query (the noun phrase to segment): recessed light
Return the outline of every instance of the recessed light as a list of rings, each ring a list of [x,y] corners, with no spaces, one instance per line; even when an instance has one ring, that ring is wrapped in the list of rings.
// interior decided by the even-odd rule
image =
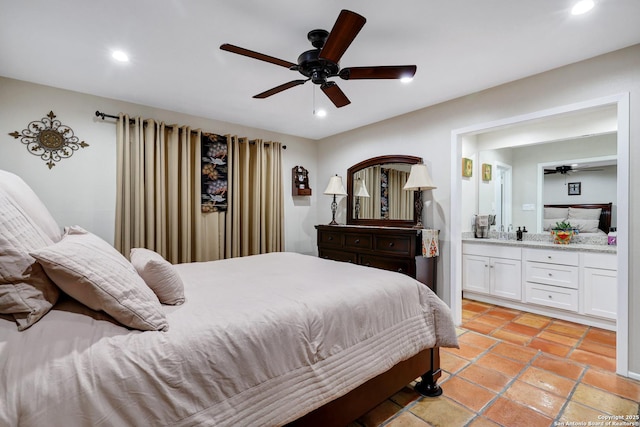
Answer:
[[[579,0],[573,7],[571,11],[572,15],[580,15],[585,13],[591,10],[595,5],[594,1],[592,0]]]
[[[321,109],[314,111],[314,115],[321,118],[326,116],[327,114],[326,110],[322,109]]]
[[[128,56],[125,52],[118,50],[112,52],[112,58],[119,62],[127,62],[129,61],[129,57]]]

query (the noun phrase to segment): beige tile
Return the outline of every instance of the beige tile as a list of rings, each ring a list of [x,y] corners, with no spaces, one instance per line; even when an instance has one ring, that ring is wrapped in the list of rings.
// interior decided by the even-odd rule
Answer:
[[[559,420],[562,423],[566,424],[570,422],[575,423],[586,423],[590,422],[594,423],[600,420],[601,415],[606,415],[604,412],[598,411],[580,404],[574,401],[569,401],[562,414]]]
[[[488,349],[499,342],[499,340],[480,334],[470,331],[458,337],[459,343],[465,344],[469,344],[481,348]]]
[[[565,398],[570,394],[574,387],[575,381],[565,378],[544,370],[534,367],[530,367],[518,378],[527,383],[543,390],[548,391],[560,397]]]
[[[410,408],[411,412],[427,422],[434,427],[459,427],[466,426],[475,414],[456,402],[443,396],[436,398],[426,398],[418,402]]]
[[[497,371],[472,364],[471,365],[459,372],[457,376],[461,377],[472,383],[498,393],[502,391],[509,381],[511,379]]]
[[[638,413],[638,403],[612,394],[584,384],[579,384],[571,399],[576,402],[611,415],[626,415]]]
[[[501,426],[490,420],[486,418],[482,417],[477,417],[467,426],[470,427],[501,427]]]
[[[444,351],[440,353],[440,365],[441,369],[451,373],[457,372],[468,365],[470,362],[467,360],[447,352]]]
[[[384,425],[387,427],[432,427],[428,423],[409,412],[404,412],[393,419]]]
[[[390,399],[397,404],[403,407],[416,400],[422,396],[410,387],[405,387],[392,396]]]
[[[539,412],[549,417],[554,419],[559,413],[566,400],[549,392],[537,388],[531,385],[521,381],[515,381],[505,392],[503,396],[507,398]]]
[[[583,384],[591,385],[598,388],[615,394],[633,401],[640,402],[640,382],[622,377],[612,372],[608,372],[590,368],[586,373],[582,380]]]
[[[485,416],[503,426],[549,427],[552,423],[552,419],[518,403],[512,401],[503,397],[501,397],[494,402],[484,413]]]
[[[541,329],[545,327],[550,324],[551,320],[549,317],[543,316],[538,315],[530,313],[526,313],[521,316],[513,321],[515,323],[521,324],[535,328]]]

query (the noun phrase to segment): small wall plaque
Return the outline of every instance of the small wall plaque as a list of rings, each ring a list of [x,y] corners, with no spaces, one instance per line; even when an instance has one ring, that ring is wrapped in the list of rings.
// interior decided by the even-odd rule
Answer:
[[[73,130],[56,119],[56,115],[51,110],[49,114],[38,121],[33,121],[21,132],[16,131],[8,134],[16,139],[20,138],[20,141],[27,146],[28,152],[41,158],[46,164],[51,169],[56,163],[62,159],[71,157],[76,150],[90,146],[75,136]]]
[[[301,166],[295,166],[292,170],[292,192],[293,196],[310,196],[312,193],[311,189],[309,186],[309,175],[307,170]]]

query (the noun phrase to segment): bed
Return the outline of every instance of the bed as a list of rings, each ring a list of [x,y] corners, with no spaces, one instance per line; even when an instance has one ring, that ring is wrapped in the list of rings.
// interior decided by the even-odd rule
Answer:
[[[159,304],[166,296],[151,284],[147,270],[139,270],[132,253],[131,262],[95,235],[78,227],[69,227],[63,236],[33,192],[11,186],[20,179],[0,173],[0,299],[0,308],[14,290],[10,275],[20,250],[5,250],[8,245],[26,245],[29,261],[30,279],[42,273],[55,285],[49,292],[36,283],[29,296],[36,297],[39,289],[51,306],[41,301],[37,308],[45,313],[25,316],[8,309],[0,313],[0,426],[95,426],[99,425],[214,426],[346,425],[421,375],[420,392],[438,394],[439,346],[457,347],[455,329],[447,306],[429,288],[405,275],[293,253],[274,253],[217,261],[172,265],[164,262],[158,281],[171,277],[173,284],[181,283],[182,299],[175,305]],[[110,300],[102,307],[85,294],[94,285],[100,297]]]
[[[612,203],[605,203],[597,204],[552,204],[544,205],[544,224],[543,229],[546,231],[555,225],[555,222],[568,221],[573,225],[578,227],[580,234],[604,234],[608,233],[611,226],[612,212]]]

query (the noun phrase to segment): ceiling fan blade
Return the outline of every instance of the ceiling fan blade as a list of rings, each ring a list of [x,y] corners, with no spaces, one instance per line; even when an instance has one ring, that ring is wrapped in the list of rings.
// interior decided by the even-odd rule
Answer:
[[[300,80],[296,80],[283,84],[261,93],[252,97],[255,98],[263,99],[276,94],[283,91],[291,88],[305,83],[308,79],[304,79]]]
[[[347,80],[356,79],[391,79],[412,78],[415,74],[417,69],[417,65],[406,65],[404,66],[383,66],[361,67],[357,67],[345,68],[340,71],[339,76],[343,79]]]
[[[334,104],[338,108],[348,105],[350,101],[338,86],[335,82],[327,82],[321,85],[321,89]]]
[[[264,61],[287,68],[297,67],[297,64],[267,55],[239,47],[234,45],[228,44],[222,44],[219,49],[223,50],[241,55]]]
[[[365,24],[366,20],[363,16],[348,10],[342,10],[339,15],[318,57],[332,62],[337,63]]]

